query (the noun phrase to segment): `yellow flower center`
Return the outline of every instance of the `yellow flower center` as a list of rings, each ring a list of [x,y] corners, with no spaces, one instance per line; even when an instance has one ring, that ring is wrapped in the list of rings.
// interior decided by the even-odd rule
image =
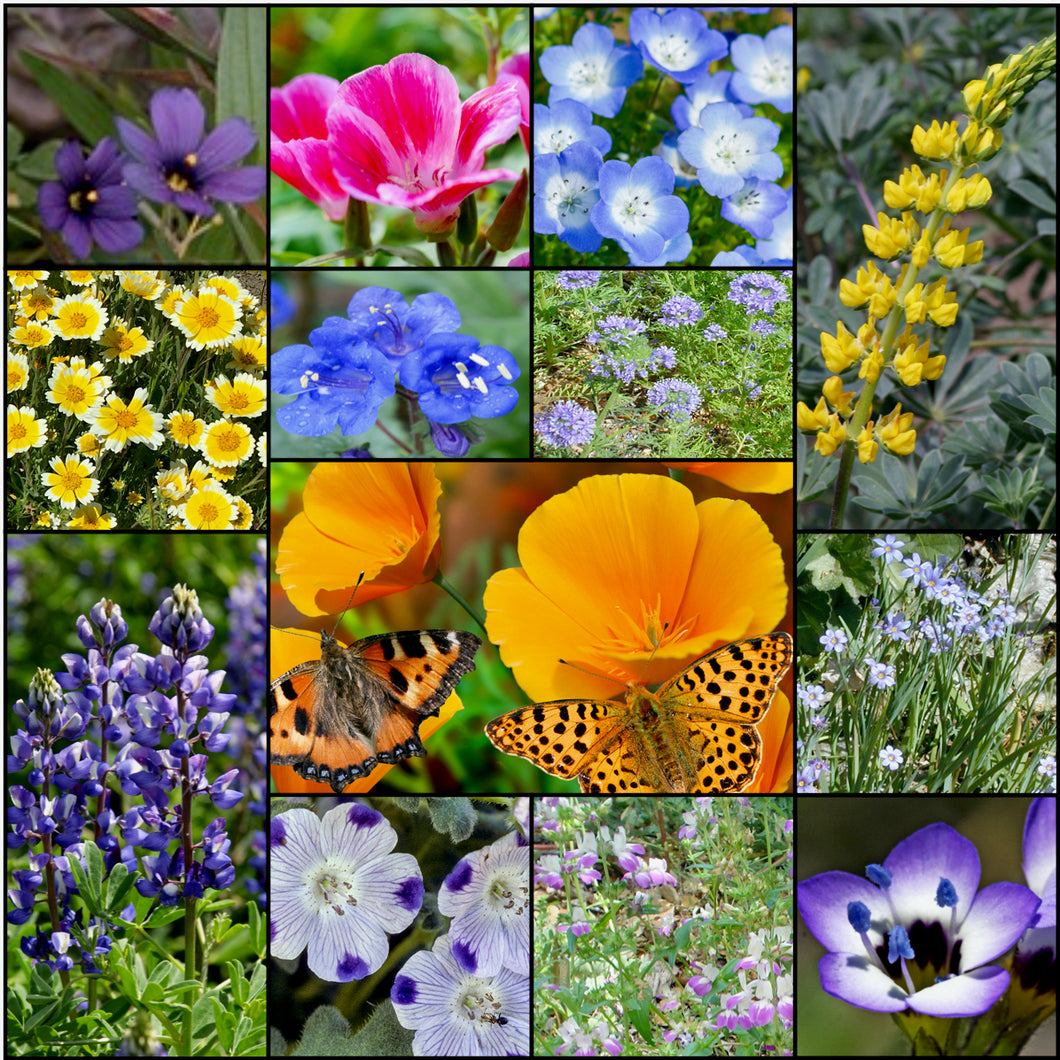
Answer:
[[[74,405],[82,403],[86,397],[86,392],[75,383],[67,387],[66,398],[66,403]]]
[[[75,329],[84,329],[88,323],[88,318],[84,311],[75,311],[68,318],[71,326]]]
[[[209,501],[200,504],[199,508],[200,520],[203,524],[207,524],[215,522],[219,520],[221,514],[219,506],[215,502]]]
[[[137,417],[135,413],[127,409],[123,409],[116,412],[115,417],[115,421],[118,427],[127,431],[135,427],[137,423]]]
[[[27,437],[27,431],[23,424],[16,422],[10,429],[10,436],[12,441],[18,441]]]
[[[217,434],[218,448],[222,451],[228,453],[233,453],[237,451],[241,445],[242,437],[238,431],[230,430]]]
[[[205,306],[200,309],[199,318],[199,323],[201,328],[206,329],[216,327],[219,322],[219,316],[215,310]]]
[[[67,470],[60,475],[61,485],[65,491],[76,491],[80,486],[82,482],[82,477],[77,470]]]

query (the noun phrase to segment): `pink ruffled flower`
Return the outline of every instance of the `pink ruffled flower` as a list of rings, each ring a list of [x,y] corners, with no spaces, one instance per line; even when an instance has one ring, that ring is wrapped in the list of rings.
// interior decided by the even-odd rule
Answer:
[[[524,145],[529,155],[529,110],[530,96],[529,87],[530,65],[530,52],[526,52],[511,55],[500,67],[498,73],[498,83],[508,79],[513,80],[516,85],[519,96],[521,115],[519,130]]]
[[[349,197],[336,182],[327,145],[326,113],[338,91],[339,81],[327,75],[310,73],[296,76],[284,87],[270,89],[270,165],[273,172],[321,207],[330,220],[339,221],[345,216]]]
[[[445,234],[455,225],[461,201],[477,189],[498,180],[518,180],[518,174],[508,169],[483,169],[486,150],[509,139],[520,126],[520,108],[517,89],[511,79],[480,90],[461,105],[456,80],[447,68],[422,55],[410,52],[344,80],[327,114],[328,147],[336,180],[345,192],[361,200],[412,209],[417,229],[426,234]]]

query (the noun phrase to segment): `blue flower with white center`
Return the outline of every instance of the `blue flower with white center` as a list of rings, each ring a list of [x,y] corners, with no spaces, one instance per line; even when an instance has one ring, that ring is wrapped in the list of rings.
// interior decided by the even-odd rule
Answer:
[[[869,865],[865,879],[843,871],[828,871],[797,884],[797,905],[807,927],[827,951],[817,965],[824,991],[854,1006],[878,1012],[913,1013],[943,1018],[976,1016],[988,1011],[1001,997],[1010,983],[1009,971],[992,961],[1004,954],[1037,919],[1041,902],[1030,888],[1002,881],[979,890],[980,862],[975,846],[947,824],[938,823],[922,828],[897,844],[882,865]]]
[[[668,263],[684,261],[692,251],[692,243],[691,238],[687,231],[682,231],[666,241],[661,251],[655,257],[651,257],[638,255],[632,246],[625,240],[619,241],[620,245],[630,255],[630,264],[645,267],[660,267]]]
[[[672,130],[664,135],[662,141],[653,153],[658,155],[670,166],[674,173],[676,187],[685,188],[690,188],[698,183],[695,170],[686,163],[679,153],[677,145],[678,131]]]
[[[688,230],[690,212],[684,202],[672,194],[674,186],[674,173],[670,166],[656,155],[641,159],[632,167],[627,163],[615,160],[604,162],[599,171],[599,186],[600,200],[592,209],[592,224],[603,236],[616,240],[631,255],[643,260],[653,260],[662,255],[668,242]]]
[[[406,356],[420,347],[428,336],[437,332],[454,332],[461,326],[461,315],[455,303],[447,296],[435,293],[423,293],[414,298],[410,307],[406,302],[404,296],[395,290],[375,286],[363,288],[354,295],[347,307],[347,317],[325,317],[322,327],[346,330],[359,341],[369,342],[386,355],[396,371]],[[310,341],[314,340],[315,332],[310,334]]]
[[[791,26],[783,25],[770,30],[764,38],[750,34],[741,35],[733,41],[731,51],[732,60],[737,69],[732,81],[732,90],[743,101],[751,104],[770,103],[783,113],[791,113],[793,106],[793,39]]]
[[[826,651],[831,651],[840,652],[848,645],[848,639],[846,633],[841,629],[826,629],[825,633],[819,638],[819,642],[823,645]]]
[[[359,341],[347,330],[332,327],[315,329],[310,336],[312,345],[292,345],[277,351],[270,359],[270,385],[273,392],[298,395],[295,401],[276,410],[277,422],[288,432],[305,436],[328,435],[337,425],[343,435],[355,435],[367,430],[375,423],[382,403],[395,393],[394,369],[385,355],[373,345]]]
[[[647,397],[648,402],[660,412],[679,421],[685,420],[701,406],[702,397],[697,387],[680,380],[661,380],[650,387]]]
[[[453,956],[451,936],[443,935],[436,939],[430,951],[422,950],[412,955],[397,974],[391,993],[394,1012],[401,1025],[414,1031],[413,1055],[435,1057],[530,1056],[529,974],[517,975],[505,967],[493,976],[477,975],[464,971]]]
[[[758,239],[768,238],[773,234],[774,219],[784,213],[788,204],[787,192],[777,184],[755,178],[746,181],[740,190],[723,200],[721,214],[723,218],[745,229]]]
[[[576,142],[584,141],[605,156],[610,149],[612,142],[610,134],[602,128],[592,124],[593,118],[592,112],[582,103],[572,99],[565,99],[549,107],[534,103],[534,155],[545,154],[557,154]]]
[[[270,923],[272,957],[294,960],[306,948],[309,970],[319,978],[337,983],[363,978],[379,969],[390,953],[386,936],[407,929],[421,908],[424,890],[419,864],[411,854],[392,852],[399,836],[380,813],[360,803],[346,801],[319,817],[309,809],[296,808],[277,815],[271,820]]]
[[[873,558],[883,557],[887,563],[904,560],[904,554],[901,550],[907,545],[891,534],[887,534],[884,538],[873,538],[873,542],[877,547],[872,550],[871,554]]]
[[[732,71],[723,71],[715,74],[702,73],[689,85],[684,86],[685,94],[676,97],[671,105],[671,115],[675,125],[680,132],[699,124],[699,113],[711,103],[728,102],[737,105],[745,117],[753,116],[752,108],[738,99],[731,90]]]
[[[579,253],[592,253],[599,249],[604,237],[592,223],[592,210],[600,199],[598,176],[602,163],[601,153],[586,142],[576,142],[558,154],[538,155],[534,161],[534,231],[539,234],[553,234]]]
[[[904,755],[900,749],[896,748],[891,745],[887,745],[878,755],[881,767],[890,771],[895,772],[899,769],[904,762]]]
[[[565,99],[574,99],[586,105],[593,113],[606,117],[614,117],[620,112],[627,90],[643,75],[643,60],[638,49],[632,46],[616,44],[613,33],[604,26],[591,22],[583,26],[574,34],[571,45],[548,46],[542,53],[539,62],[540,71],[550,85],[549,106]]]
[[[688,8],[672,8],[662,15],[649,8],[634,8],[629,19],[629,40],[637,46],[646,62],[681,83],[691,83],[715,61],[728,55],[728,43],[724,35],[710,28],[700,11]]]
[[[429,419],[439,424],[452,424],[466,421],[472,416],[492,418],[508,414],[518,402],[518,393],[511,384],[522,374],[512,353],[499,346],[481,346],[475,337],[458,334],[439,333],[429,336],[421,347],[407,357],[401,367],[400,380],[404,386],[417,393],[420,408]]]
[[[698,126],[693,126],[681,133],[678,142],[681,155],[697,169],[697,175],[702,186],[711,195],[726,197],[739,191],[747,179],[757,177],[770,181],[778,180],[784,173],[783,161],[773,150],[779,140],[780,126],[765,118],[757,117],[744,118],[736,104],[716,103],[707,106],[700,113]]]
[[[880,689],[886,689],[895,685],[895,669],[893,665],[867,658],[865,661],[868,667],[868,683]]]
[[[588,444],[592,439],[595,430],[596,418],[593,412],[583,408],[573,401],[562,401],[535,418],[534,430],[544,445],[554,447],[572,447]]]
[[[773,235],[767,240],[759,240],[757,247],[761,260],[757,263],[768,266],[791,267],[793,260],[793,190],[786,188],[787,202],[785,210],[773,219]]]

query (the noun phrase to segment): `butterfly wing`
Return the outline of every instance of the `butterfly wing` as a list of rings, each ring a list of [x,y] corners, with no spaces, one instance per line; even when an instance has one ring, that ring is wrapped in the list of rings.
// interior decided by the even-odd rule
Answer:
[[[574,779],[598,757],[621,739],[623,723],[622,715],[614,710],[614,705],[603,701],[581,700],[565,700],[532,705],[509,712],[489,722],[485,731],[490,740],[502,751],[526,759],[548,774],[567,779]]]
[[[273,762],[292,766],[301,777],[329,783],[337,793],[380,763],[392,764],[408,757],[426,755],[417,728],[424,717],[436,716],[462,676],[474,669],[474,655],[482,643],[478,637],[462,631],[426,630],[372,635],[346,647],[323,633],[321,661],[304,663],[278,678],[270,687],[270,752]]]

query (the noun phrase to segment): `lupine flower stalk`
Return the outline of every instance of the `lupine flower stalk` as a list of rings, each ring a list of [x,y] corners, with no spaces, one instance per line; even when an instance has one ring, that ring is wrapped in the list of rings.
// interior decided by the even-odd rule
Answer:
[[[954,215],[983,207],[993,195],[989,181],[975,169],[1003,148],[1002,127],[1021,98],[1055,68],[1055,34],[989,67],[983,78],[970,81],[962,91],[967,120],[960,129],[957,121],[933,122],[927,130],[917,124],[910,138],[914,152],[929,164],[949,164],[937,172],[926,172],[917,164],[904,169],[897,182],[886,181],[883,198],[887,206],[901,217],[879,212],[876,225],[862,226],[869,254],[884,262],[904,262],[897,276],[869,260],[853,281],[842,279],[839,300],[848,307],[865,307],[867,321],[852,333],[839,321],[835,333],[821,332],[822,355],[830,373],[814,409],[799,401],[796,421],[800,430],[816,433],[815,449],[824,456],[841,456],[830,525],[841,528],[855,453],[862,463],[874,462],[880,447],[897,456],[912,455],[917,444],[912,412],[902,412],[901,402],[873,418],[873,398],[881,374],[891,370],[905,388],[940,378],[947,358],[930,353],[930,338],[913,330],[929,321],[941,327],[952,327],[960,307],[946,275],[936,278],[923,275],[932,260],[946,272],[981,261],[984,244],[951,227]],[[855,368],[864,385],[859,395],[842,376]]]

